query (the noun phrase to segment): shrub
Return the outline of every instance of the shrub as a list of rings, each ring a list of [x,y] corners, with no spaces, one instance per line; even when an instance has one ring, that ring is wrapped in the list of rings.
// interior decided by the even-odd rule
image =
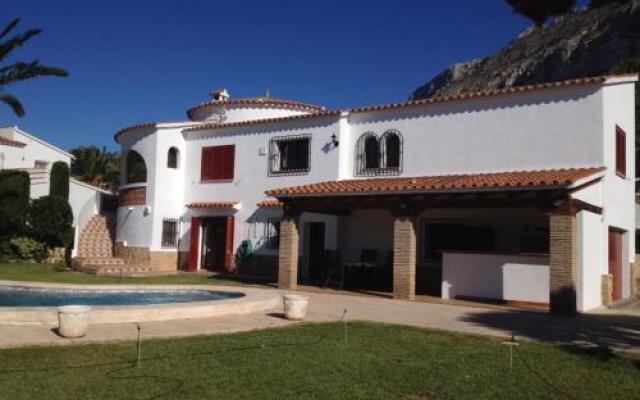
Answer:
[[[46,245],[28,237],[15,237],[9,241],[13,251],[13,252],[18,259],[22,261],[33,261],[40,262],[47,258],[49,252]]]
[[[28,173],[24,171],[16,171],[6,170],[0,172],[0,237],[9,235],[22,234],[24,231],[26,213],[29,205],[30,191],[30,179]]]
[[[69,194],[69,178],[70,176],[69,167],[66,163],[61,161],[56,161],[58,162],[53,163],[50,176],[50,187],[49,194],[52,196],[57,196],[66,200],[68,200]]]
[[[28,229],[30,236],[37,240],[44,242],[51,248],[61,246],[67,247],[72,244],[73,236],[73,228],[72,230],[73,216],[72,211],[70,206],[66,200],[56,196],[44,196],[33,201],[29,209],[27,219]]]

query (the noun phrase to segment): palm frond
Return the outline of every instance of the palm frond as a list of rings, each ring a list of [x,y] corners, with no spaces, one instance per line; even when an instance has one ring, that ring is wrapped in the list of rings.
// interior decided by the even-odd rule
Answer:
[[[52,67],[40,64],[38,60],[36,60],[29,63],[21,62],[17,62],[9,66],[4,67],[0,69],[0,86],[2,86],[17,82],[35,78],[41,76],[55,76],[64,77],[68,76],[68,72],[63,69],[55,67]]]
[[[20,117],[24,116],[25,112],[24,108],[20,101],[14,96],[8,93],[0,93],[0,101],[10,106],[15,114]]]
[[[20,18],[16,18],[10,22],[3,30],[0,34],[0,38],[4,37],[16,27],[20,20]]]
[[[31,29],[27,31],[12,38],[7,41],[0,44],[0,60],[2,60],[16,48],[21,46],[30,39],[35,36],[41,33],[41,29]]]

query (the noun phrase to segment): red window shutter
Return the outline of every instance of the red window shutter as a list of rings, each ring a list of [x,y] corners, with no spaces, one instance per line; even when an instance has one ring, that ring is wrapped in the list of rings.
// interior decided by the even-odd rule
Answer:
[[[227,216],[226,223],[225,248],[224,268],[228,271],[231,271],[233,267],[232,263],[234,250],[234,216]]]
[[[626,133],[618,126],[616,126],[616,171],[619,175],[626,176]]]
[[[201,218],[196,217],[192,217],[191,221],[190,236],[189,250],[188,261],[188,271],[193,272],[197,271],[198,267],[199,250]]]
[[[226,146],[225,151],[224,163],[223,172],[224,178],[222,179],[227,179],[232,180],[234,176],[235,149],[235,146],[231,145],[230,146]]]
[[[202,149],[201,174],[201,180],[229,180],[233,179],[234,171],[234,161],[235,145],[225,145],[223,146],[216,146],[206,147]]]

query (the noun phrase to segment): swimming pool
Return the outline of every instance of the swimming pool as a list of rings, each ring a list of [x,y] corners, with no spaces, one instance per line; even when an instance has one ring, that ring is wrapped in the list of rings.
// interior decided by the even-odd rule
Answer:
[[[244,297],[244,293],[228,291],[219,291],[200,289],[139,289],[115,290],[89,289],[45,288],[9,285],[0,285],[0,307],[47,307],[78,304],[87,305],[112,306],[125,305],[144,305],[198,302],[234,299]]]

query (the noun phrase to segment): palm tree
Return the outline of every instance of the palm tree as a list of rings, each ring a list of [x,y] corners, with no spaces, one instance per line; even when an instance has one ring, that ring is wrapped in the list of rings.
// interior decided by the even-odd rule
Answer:
[[[0,66],[0,101],[10,106],[15,114],[21,117],[25,114],[24,108],[20,101],[12,94],[5,92],[5,87],[16,82],[32,79],[41,76],[55,76],[64,77],[68,76],[68,72],[60,68],[43,65],[37,60],[31,61],[17,61],[11,64],[4,66]],[[21,34],[18,34],[10,38],[5,38],[18,24],[20,19],[16,18],[7,25],[0,33],[0,62],[4,61],[11,53],[15,49],[24,45],[29,40],[42,32],[38,29],[30,29]]]
[[[119,159],[117,153],[107,151],[104,146],[100,149],[94,146],[82,146],[71,150],[74,157],[71,164],[71,175],[80,180],[95,186],[103,187],[107,187],[112,189],[117,188],[119,181]]]

